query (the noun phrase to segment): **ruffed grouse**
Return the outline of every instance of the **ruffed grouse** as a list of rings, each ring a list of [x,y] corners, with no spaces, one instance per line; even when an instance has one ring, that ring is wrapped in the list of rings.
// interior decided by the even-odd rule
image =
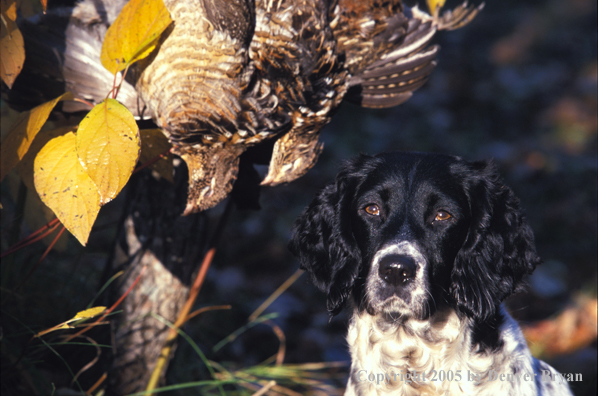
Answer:
[[[270,186],[292,181],[301,176],[314,165],[322,148],[318,134],[344,98],[367,107],[390,107],[405,102],[415,89],[423,85],[434,68],[438,46],[428,45],[437,31],[459,28],[472,20],[482,7],[472,7],[466,3],[441,15],[436,12],[432,16],[416,7],[409,8],[396,0],[163,0],[174,22],[163,35],[159,47],[149,58],[135,65],[117,98],[139,117],[151,117],[173,143],[175,153],[184,159],[189,169],[189,194],[185,214],[213,207],[229,194],[237,175],[240,156],[247,148],[275,138],[268,174],[261,184]],[[102,101],[112,85],[113,78],[100,64],[101,44],[106,31],[126,1],[122,0],[83,0],[73,8],[52,10],[46,15],[20,23],[26,42],[27,62],[9,97],[9,102],[18,105],[20,100],[35,101],[55,95],[57,90],[69,90],[77,96],[96,103]],[[80,110],[76,104],[68,110]],[[55,90],[48,84],[51,79]]]

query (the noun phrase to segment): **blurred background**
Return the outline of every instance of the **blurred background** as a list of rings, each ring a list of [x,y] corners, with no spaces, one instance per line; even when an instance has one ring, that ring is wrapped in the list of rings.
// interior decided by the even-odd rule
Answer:
[[[371,154],[389,150],[420,151],[455,154],[471,160],[495,158],[506,181],[519,196],[535,234],[538,251],[544,262],[531,277],[529,289],[507,301],[513,315],[523,324],[533,353],[564,373],[582,373],[583,381],[570,384],[576,395],[596,395],[597,347],[596,341],[597,247],[597,9],[596,0],[489,0],[480,15],[467,28],[438,35],[436,40],[441,46],[438,65],[429,82],[406,103],[393,109],[371,110],[344,103],[321,136],[326,146],[316,166],[305,176],[289,185],[261,190],[261,211],[234,211],[196,305],[203,306],[230,304],[231,310],[204,313],[188,322],[183,329],[212,360],[234,371],[258,365],[278,353],[283,332],[285,364],[344,362],[318,366],[320,388],[303,388],[302,393],[343,392],[349,360],[345,339],[347,312],[330,319],[325,307],[325,295],[314,287],[305,274],[265,309],[271,322],[254,325],[214,352],[217,343],[247,324],[249,315],[298,269],[298,262],[286,249],[294,219],[324,185],[332,181],[342,161],[361,152]],[[118,199],[102,210],[88,247],[83,249],[73,237],[66,238],[60,250],[49,255],[22,290],[2,305],[2,337],[11,337],[28,328],[46,328],[67,319],[84,308],[101,286],[98,282],[112,250],[122,200]],[[82,351],[62,349],[61,358],[40,349],[40,361],[36,366],[35,381],[51,381],[60,389],[72,379],[62,359],[85,362]],[[175,385],[207,377],[205,366],[189,344],[181,340],[167,375],[167,382]],[[46,247],[31,246],[18,262],[2,262],[2,298],[20,282]],[[8,246],[10,225],[2,213],[2,251]],[[2,131],[8,127],[15,114],[2,103]],[[4,207],[13,199],[9,182],[2,184],[2,202]],[[220,205],[207,214],[214,225],[223,209]],[[179,394],[200,394],[199,390],[186,390]],[[448,2],[446,7],[451,8],[458,2]]]

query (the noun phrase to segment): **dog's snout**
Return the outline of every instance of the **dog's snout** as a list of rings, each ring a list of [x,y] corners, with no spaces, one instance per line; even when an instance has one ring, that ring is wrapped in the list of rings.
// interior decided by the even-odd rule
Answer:
[[[379,265],[379,276],[387,283],[394,286],[399,286],[405,283],[413,280],[416,272],[416,265],[415,261],[412,257],[404,255],[389,255],[381,259]]]

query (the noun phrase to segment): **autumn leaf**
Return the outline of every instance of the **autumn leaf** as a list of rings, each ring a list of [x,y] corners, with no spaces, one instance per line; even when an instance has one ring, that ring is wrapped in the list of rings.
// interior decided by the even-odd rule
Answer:
[[[102,306],[94,307],[79,312],[72,318],[48,329],[42,331],[34,335],[34,337],[39,337],[54,331],[61,329],[66,329],[73,328],[75,324],[80,323],[88,319],[98,316],[106,311],[106,307]]]
[[[56,216],[53,211],[44,204],[39,197],[33,186],[33,176],[31,173],[31,183],[32,189],[27,188],[25,192],[21,190],[21,186],[23,179],[16,173],[10,173],[5,179],[2,184],[14,202],[18,202],[20,205],[24,205],[22,212],[22,219],[29,230],[39,230],[43,228],[47,231],[52,229],[52,226],[46,227],[53,219],[56,224]],[[52,250],[57,251],[65,251],[70,237],[69,233],[63,232],[59,239],[53,245]],[[50,246],[55,239],[57,234],[52,231],[41,240],[45,246]]]
[[[101,58],[102,63],[107,70],[114,74],[124,69],[129,65],[149,55],[155,47],[161,34],[172,21],[169,13],[162,0],[132,0],[125,5],[117,18],[107,31],[102,47]]]
[[[34,162],[37,155],[46,144],[51,140],[59,136],[65,135],[69,132],[74,132],[78,128],[75,126],[67,126],[41,132],[37,134],[27,152],[16,166],[16,170],[26,186],[30,189],[35,191],[33,175],[34,167]]]
[[[2,143],[0,151],[1,158],[0,163],[0,181],[3,180],[7,173],[11,171],[23,157],[27,152],[36,135],[44,124],[53,109],[60,100],[73,100],[73,95],[69,92],[64,94],[29,111],[22,113],[11,127],[6,138]]]
[[[7,18],[14,22],[16,20],[17,16],[17,2],[14,0],[0,0],[0,11],[2,14],[3,18]]]
[[[102,306],[97,306],[99,307],[94,307],[78,312],[72,320],[85,319],[87,319],[92,318],[101,314],[106,310],[106,307]]]
[[[35,189],[33,171],[34,173],[34,162],[35,158],[41,149],[52,139],[65,134],[76,130],[77,126],[70,126],[49,130],[44,130],[37,134],[26,154],[17,165],[15,169],[27,188],[31,190],[31,193],[27,193],[24,214],[24,219],[31,229],[35,230],[40,228],[55,218],[56,216],[53,211],[46,206],[40,199]],[[54,250],[62,251],[66,249],[68,238],[68,234],[63,234],[57,243],[53,247]],[[48,246],[54,241],[56,235],[50,235],[43,239],[44,244]]]
[[[146,129],[140,130],[141,142],[141,149],[139,161],[141,165],[153,160],[160,155],[168,151],[172,146],[160,129]],[[160,158],[148,167],[158,173],[161,177],[173,183],[173,156],[169,154],[163,158]]]
[[[108,99],[93,108],[79,125],[76,138],[77,144],[77,153],[82,166],[95,184],[100,195],[102,205],[112,200],[122,189],[130,177],[138,160],[140,148],[139,131],[134,117],[128,109],[114,99]]]
[[[16,2],[13,0],[1,0],[0,42],[0,77],[10,89],[22,69],[25,58],[25,50],[23,37],[15,22],[16,18]]]
[[[595,342],[598,334],[597,320],[598,316],[598,300],[594,297],[579,295],[572,300],[567,307],[554,317],[531,324],[526,324],[522,326],[523,333],[528,342],[531,351],[534,356],[541,358],[550,358],[561,355],[571,354]]]
[[[430,11],[431,14],[433,14],[443,7],[445,3],[446,0],[427,0],[428,7]]]
[[[85,245],[100,208],[100,196],[93,181],[87,174],[81,165],[77,156],[76,143],[77,139],[74,133],[70,132],[62,136],[57,137],[49,141],[37,155],[34,162],[34,181],[35,187],[41,199],[55,214],[62,223],[81,243]]]

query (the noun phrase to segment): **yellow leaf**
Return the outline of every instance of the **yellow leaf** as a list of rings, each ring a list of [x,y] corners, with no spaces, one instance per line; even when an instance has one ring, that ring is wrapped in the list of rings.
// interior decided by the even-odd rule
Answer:
[[[39,337],[41,336],[60,329],[64,329],[73,328],[70,323],[77,322],[81,322],[87,319],[92,318],[101,314],[106,310],[106,307],[98,306],[82,311],[78,312],[73,318],[63,322],[57,325],[47,329],[35,334],[35,337]]]
[[[124,69],[129,65],[148,56],[155,47],[161,34],[172,21],[169,13],[162,0],[132,0],[125,5],[117,18],[107,31],[102,47],[101,58],[102,63],[107,70],[114,74]]]
[[[139,131],[134,117],[128,109],[114,99],[108,99],[93,108],[80,124],[77,133],[77,153],[82,166],[95,184],[100,195],[102,205],[112,200],[121,190],[127,182],[133,171],[139,157],[140,146],[139,137]]]
[[[94,317],[99,315],[103,313],[106,309],[107,308],[103,306],[99,306],[97,307],[93,307],[77,313],[74,318],[69,321],[72,321],[82,319],[86,319]]]
[[[62,136],[57,137],[49,141],[38,154],[34,162],[34,181],[35,187],[41,199],[56,215],[62,223],[81,243],[85,245],[100,208],[100,197],[95,185],[81,165],[78,158],[76,148],[76,135],[70,132]]]
[[[53,211],[46,206],[40,199],[35,190],[33,173],[34,169],[34,159],[47,142],[54,138],[76,130],[77,126],[69,126],[50,130],[44,130],[37,134],[26,154],[17,165],[15,169],[23,182],[31,192],[27,194],[24,213],[24,219],[31,229],[36,230],[43,226],[56,217]],[[63,234],[53,248],[56,251],[63,251],[67,248],[68,234]],[[43,243],[47,246],[54,241],[56,234],[53,233],[43,239]]]
[[[13,83],[21,71],[25,60],[25,50],[23,37],[14,20],[6,13],[2,12],[2,20],[0,23],[0,77],[6,84],[8,88],[12,88]]]
[[[54,212],[45,205],[41,200],[34,187],[31,190],[27,188],[25,195],[24,202],[23,219],[30,230],[38,230],[57,217]],[[10,172],[2,183],[6,188],[15,202],[17,198],[23,200],[23,195],[19,196],[20,185],[23,180],[17,173]],[[68,240],[70,237],[68,233],[63,233],[61,237],[53,245],[52,250],[57,251],[63,251],[67,248]],[[57,233],[53,232],[42,239],[43,245],[48,246],[54,241]],[[31,184],[33,187],[33,177],[31,173]]]
[[[66,127],[62,127],[55,129],[42,131],[36,135],[27,152],[20,161],[15,168],[21,178],[27,187],[35,192],[35,190],[33,179],[34,161],[37,155],[44,146],[51,140],[56,137],[64,135],[69,132],[73,132],[78,128],[75,126],[68,126]]]
[[[140,130],[141,142],[141,149],[139,161],[141,165],[153,160],[158,156],[168,151],[172,146],[160,129],[146,129]],[[161,177],[173,183],[173,156],[170,154],[159,159],[149,166],[153,170],[157,172]]]
[[[427,0],[428,7],[430,11],[431,14],[433,14],[443,7],[445,3],[446,0]]]
[[[0,0],[0,11],[3,15],[3,17],[8,17],[11,21],[15,21],[17,17],[17,4],[15,0]]]
[[[2,143],[0,151],[1,158],[0,163],[0,181],[3,180],[7,173],[13,169],[26,153],[38,132],[46,121],[49,115],[57,103],[62,100],[73,100],[73,95],[69,92],[64,94],[29,111],[22,113],[11,127],[6,138]]]

